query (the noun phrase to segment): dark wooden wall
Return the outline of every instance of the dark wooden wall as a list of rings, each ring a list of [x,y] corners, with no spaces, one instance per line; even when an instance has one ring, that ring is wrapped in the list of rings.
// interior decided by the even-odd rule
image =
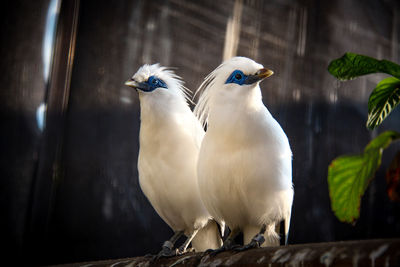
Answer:
[[[14,260],[37,264],[60,263],[135,256],[156,252],[162,243],[172,232],[154,212],[138,186],[136,163],[138,150],[139,104],[137,93],[123,84],[143,63],[158,63],[177,68],[176,73],[185,79],[187,87],[194,91],[207,74],[221,63],[228,20],[233,17],[234,1],[185,1],[181,0],[121,1],[62,0],[50,79],[44,79],[42,50],[49,0],[7,2],[1,12],[0,115],[2,120],[0,164],[1,236],[8,246],[7,255]],[[299,0],[251,1],[244,0],[241,12],[240,31],[237,55],[248,56],[274,70],[275,75],[261,85],[265,103],[287,133],[294,153],[293,176],[295,191],[290,243],[299,243],[357,239],[400,237],[400,205],[389,201],[385,192],[384,169],[400,145],[395,146],[385,152],[382,167],[363,198],[361,217],[355,226],[339,223],[331,211],[326,179],[328,163],[339,154],[360,152],[371,138],[384,129],[400,130],[400,110],[396,110],[377,132],[368,132],[365,127],[368,95],[383,75],[372,75],[346,83],[339,83],[325,71],[329,61],[349,51],[399,62],[400,8],[396,0],[337,0],[333,1]],[[37,107],[47,102],[46,125],[41,132],[36,121]]]

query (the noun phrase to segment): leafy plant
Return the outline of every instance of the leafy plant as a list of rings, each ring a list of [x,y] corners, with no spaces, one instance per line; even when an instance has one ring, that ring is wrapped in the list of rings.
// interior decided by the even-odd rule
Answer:
[[[341,156],[332,161],[328,170],[328,182],[332,209],[339,220],[343,222],[353,223],[359,217],[361,198],[380,165],[383,151],[394,141],[400,139],[400,133],[393,131],[387,131],[382,133],[370,142],[365,148],[363,154],[345,156]],[[345,55],[331,62],[328,68],[329,72],[338,79],[343,81],[353,79],[359,76],[380,72],[392,75],[393,77],[386,78],[379,82],[371,94],[368,101],[368,117],[366,125],[368,129],[372,130],[379,126],[387,117],[400,103],[400,66],[392,62],[385,60],[378,60],[367,56],[350,53],[346,53]],[[393,162],[386,176],[389,186],[388,191],[390,199],[396,199],[400,182],[400,169],[398,155]]]

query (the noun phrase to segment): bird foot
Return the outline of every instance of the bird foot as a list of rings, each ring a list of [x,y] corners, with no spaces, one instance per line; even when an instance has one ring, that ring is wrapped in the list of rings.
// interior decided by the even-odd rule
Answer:
[[[254,248],[260,248],[261,246],[265,241],[265,239],[263,235],[261,234],[257,234],[250,242],[249,244],[242,246],[237,247],[232,250],[237,251],[239,252]]]
[[[206,255],[207,254],[211,256],[214,256],[218,254],[227,250],[224,246],[219,247],[221,248],[215,249],[209,249],[205,251],[203,255]]]
[[[195,249],[193,248],[189,248],[185,249],[182,245],[178,250],[177,248],[177,255],[181,255],[191,252],[195,252]]]
[[[196,250],[195,249],[191,247],[191,248],[186,249],[185,253],[196,252]]]
[[[209,249],[204,252],[204,254],[209,254],[210,256],[214,256],[222,252],[234,249],[240,246],[234,243],[235,242],[231,242],[227,241],[229,242],[224,242],[224,243],[220,248],[216,249]]]
[[[161,258],[166,257],[173,257],[177,255],[179,255],[178,249],[173,249],[173,244],[169,241],[165,241],[162,247],[162,249],[158,254],[153,256],[152,261],[156,261]]]

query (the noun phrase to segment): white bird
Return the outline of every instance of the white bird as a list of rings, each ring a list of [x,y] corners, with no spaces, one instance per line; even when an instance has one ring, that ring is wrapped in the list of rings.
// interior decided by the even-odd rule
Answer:
[[[175,233],[171,239],[165,242],[158,256],[171,256],[185,252],[188,246],[192,241],[192,247],[197,251],[203,251],[207,249],[214,249],[220,247],[222,243],[216,222],[210,216],[201,200],[197,180],[196,166],[201,142],[204,135],[204,131],[200,123],[191,111],[187,102],[188,98],[188,89],[184,87],[181,79],[172,71],[157,64],[149,65],[145,64],[125,84],[136,89],[139,94],[141,113],[141,122],[139,138],[140,146],[138,160],[139,183],[142,190],[160,217],[172,228]],[[178,251],[173,249],[176,241],[184,234],[188,237]]]
[[[292,154],[287,137],[279,124],[272,116],[262,101],[262,96],[259,83],[265,78],[270,76],[274,73],[252,60],[244,57],[234,57],[224,62],[206,77],[196,93],[202,92],[194,112],[203,124],[207,124],[207,130],[201,146],[198,163],[198,175],[200,192],[204,203],[209,212],[217,221],[226,223],[230,228],[231,232],[220,250],[233,248],[233,240],[238,233],[243,232],[244,244],[239,250],[260,246],[266,240],[265,245],[279,245],[279,236],[274,228],[283,220],[285,221],[285,244],[288,235],[293,197],[292,172]]]

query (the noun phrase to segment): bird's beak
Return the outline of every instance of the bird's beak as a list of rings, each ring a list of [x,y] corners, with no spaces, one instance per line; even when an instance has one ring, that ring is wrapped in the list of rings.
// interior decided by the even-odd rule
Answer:
[[[126,81],[125,84],[126,85],[130,87],[136,88],[138,85],[138,83],[132,79],[130,79]]]
[[[261,80],[265,78],[269,77],[273,75],[273,71],[269,69],[263,68],[258,71],[257,70],[256,76]]]
[[[249,75],[247,79],[246,80],[246,84],[250,84],[261,81],[262,80],[273,75],[273,71],[265,68],[263,68],[259,70],[253,75]]]
[[[136,81],[132,79],[130,79],[126,81],[125,84],[126,85],[133,88],[138,89],[145,91],[149,90],[148,89],[148,85],[145,83],[139,83]]]

